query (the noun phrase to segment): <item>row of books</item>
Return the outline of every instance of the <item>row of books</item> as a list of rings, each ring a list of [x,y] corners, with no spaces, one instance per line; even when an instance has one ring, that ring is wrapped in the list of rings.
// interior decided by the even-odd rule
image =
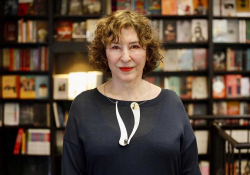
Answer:
[[[226,71],[224,70],[231,71],[242,71],[242,70],[246,71],[250,71],[250,49],[243,50],[241,49],[234,49],[228,48],[226,49],[217,49],[214,51],[213,58],[214,70],[217,71]]]
[[[16,75],[5,75],[3,76],[2,77],[2,98],[10,98],[19,99],[17,98],[24,99],[48,99],[49,91],[49,80],[48,76],[39,75],[33,76],[35,75],[20,75],[22,76]]]
[[[238,74],[234,75],[228,74],[230,75],[220,76],[215,76],[213,79],[213,98],[230,98],[245,97],[249,97],[250,95],[250,78],[248,77],[242,77],[242,75]]]
[[[98,71],[91,71],[87,72],[74,72],[67,74],[58,74],[53,76],[54,84],[54,89],[53,98],[56,99],[74,99],[77,95],[86,90],[95,88],[96,87],[102,84],[103,80],[103,73]]]
[[[213,42],[219,42],[242,43],[250,43],[250,20],[234,20],[218,19],[214,19],[213,22]]]
[[[65,15],[78,15],[95,14],[100,14],[102,6],[101,1],[99,0],[57,0],[56,3],[57,3],[56,10],[56,14]]]
[[[39,47],[35,49],[22,49],[8,48],[4,48],[3,51],[3,69],[7,71],[48,71],[49,69],[49,58],[48,47]]]
[[[213,15],[216,16],[231,16],[229,17],[238,16],[249,16],[250,14],[250,5],[249,0],[213,0]]]
[[[197,48],[193,49],[174,49],[164,50],[163,71],[185,71],[202,70],[206,70],[207,68],[207,49],[201,48]]]
[[[88,19],[85,21],[78,22],[66,21],[58,21],[56,24],[56,30],[54,38],[59,42],[70,41],[80,41],[78,42],[86,41],[91,42],[92,40],[92,34],[94,33],[95,27],[97,20],[93,19]]]
[[[143,14],[160,15],[205,15],[207,14],[208,6],[208,1],[206,0],[154,0],[156,1],[148,0],[143,1],[133,0],[114,0],[116,1],[112,1],[112,12],[118,10],[122,10],[126,9],[136,11]]]
[[[56,150],[57,154],[62,155],[63,147],[63,140],[65,132],[66,131],[59,130],[57,131],[56,132]]]
[[[29,15],[45,15],[47,14],[48,6],[48,1],[46,0],[9,0],[5,0],[4,13],[4,15],[16,15],[20,16]]]
[[[210,165],[209,161],[200,161],[199,164],[200,171],[202,175],[209,175],[210,171]]]
[[[19,155],[20,153],[23,155],[50,155],[50,130],[48,129],[32,129],[24,130],[23,128],[19,128],[18,131],[14,148],[13,153],[15,155]]]
[[[47,42],[48,40],[48,23],[47,21],[37,20],[30,20],[24,21],[24,19],[21,19],[17,21],[19,22],[13,21],[6,21],[4,24],[4,38],[5,42],[9,42],[28,43]]]
[[[53,102],[53,108],[55,123],[57,128],[64,127],[66,127],[67,122],[69,114],[69,110],[67,110],[60,105],[59,103],[55,102]]]
[[[177,42],[178,43],[182,43],[195,42],[193,43],[200,42],[207,42],[208,40],[208,21],[205,19],[194,19],[192,20],[153,20],[153,25],[156,30],[159,31],[159,39],[164,42],[168,42],[173,43]]]
[[[4,120],[4,125],[9,126],[16,126],[21,125],[19,126],[26,125],[31,126],[46,127],[50,127],[50,105],[47,103],[20,103],[22,104],[16,103],[4,103],[4,110],[3,114]]]

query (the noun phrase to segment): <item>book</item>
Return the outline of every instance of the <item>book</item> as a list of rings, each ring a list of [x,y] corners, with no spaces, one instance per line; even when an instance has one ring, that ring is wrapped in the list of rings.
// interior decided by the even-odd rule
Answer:
[[[38,99],[48,99],[49,95],[49,80],[48,76],[36,76],[35,79],[35,88],[36,94],[35,98]]]
[[[209,161],[200,161],[199,165],[200,169],[202,175],[209,175],[210,169],[210,165]]]
[[[221,16],[221,7],[220,9],[221,5],[221,1],[219,0],[213,0],[213,16]]]
[[[92,42],[93,38],[93,33],[95,32],[96,24],[98,20],[93,19],[89,19],[87,20],[86,21],[86,32],[87,42]]]
[[[60,6],[61,4],[60,14],[63,15],[67,15],[68,13],[68,0],[62,0]]]
[[[193,19],[192,22],[192,31],[191,29],[192,35],[191,33],[192,38],[192,42],[207,42],[208,40],[208,25],[207,20],[199,19]]]
[[[3,105],[4,104],[0,103],[0,127],[2,127],[3,121]]]
[[[13,15],[13,16],[18,14],[18,0],[7,0],[5,1],[4,10],[4,15]]]
[[[215,76],[213,79],[213,83],[212,87],[213,91],[213,98],[225,98],[226,96],[226,91],[225,80],[224,76]]]
[[[72,26],[72,40],[75,41],[79,41],[81,42],[86,41],[86,22],[84,21],[80,22],[74,22]]]
[[[145,13],[152,15],[161,15],[161,0],[147,0],[146,3],[146,10],[147,12]]]
[[[194,133],[196,137],[198,148],[198,154],[207,154],[208,150],[208,140],[209,132],[207,131],[195,131]]]
[[[53,108],[55,123],[57,128],[61,127],[60,126],[60,123],[59,118],[57,106],[58,106],[56,102],[53,102]]]
[[[229,98],[237,97],[241,96],[241,87],[240,80],[242,76],[239,74],[235,74],[237,75],[226,75],[226,91],[227,95],[225,95]]]
[[[35,86],[35,76],[29,75],[31,76],[21,75],[20,78],[20,98],[23,99],[35,99],[36,95]]]
[[[33,106],[34,114],[33,121],[33,125],[36,126],[47,127],[45,126],[49,127],[50,125],[50,107],[49,103],[45,104],[46,103],[35,103]]]
[[[163,34],[164,38],[163,41],[165,42],[169,42],[171,43],[176,42],[176,21],[170,20],[164,20],[163,23]]]
[[[20,112],[19,125],[33,125],[34,112],[33,109],[34,109],[32,104],[20,104]]]
[[[250,14],[250,4],[249,0],[242,0],[238,1],[238,0],[236,2],[236,12],[237,16],[249,16]]]
[[[54,83],[54,89],[53,98],[56,99],[68,99],[69,87],[68,80],[69,82],[68,78],[68,75],[66,74],[59,74],[61,75],[57,74],[59,75],[54,75],[53,79]]]
[[[117,9],[115,10],[131,10],[132,7],[131,0],[117,0],[116,3],[116,7]]]
[[[69,15],[82,15],[83,13],[82,6],[83,8],[82,4],[82,0],[69,0]]]
[[[57,41],[61,42],[62,41],[71,41],[72,37],[72,21],[60,21],[58,22],[57,31]]]
[[[250,81],[249,77],[243,77],[240,79],[241,83],[240,81],[241,86],[241,90],[240,90],[242,98],[243,97],[249,97],[250,93]]]
[[[215,50],[213,56],[213,60],[214,70],[217,71],[226,70],[226,54],[224,50]]]
[[[215,19],[213,21],[213,42],[227,42],[227,35],[228,31],[227,26],[227,20],[223,20]]]
[[[179,97],[180,95],[180,91],[181,87],[180,82],[180,77],[174,76],[172,76],[168,78],[168,89],[173,90]]]
[[[183,99],[191,99],[192,95],[192,78],[194,77],[188,76],[183,76],[181,77],[180,78],[180,98]]]
[[[47,42],[48,40],[48,25],[47,21],[36,21],[36,41],[39,42]]]
[[[6,21],[4,24],[4,41],[9,42],[17,42],[17,31],[18,31],[17,27],[17,23],[14,21]]]
[[[246,20],[246,42],[249,43],[250,43],[250,20]]]
[[[227,102],[227,114],[230,115],[239,115],[239,101],[231,101]]]
[[[181,71],[192,71],[193,69],[193,49],[178,49],[178,50],[177,54],[178,52],[179,67]]]
[[[195,15],[205,15],[207,14],[208,6],[208,1],[206,0],[193,0],[193,4],[194,12]]]
[[[99,71],[88,71],[87,74],[87,88],[88,90],[93,89],[97,87],[103,83],[103,73]]]
[[[228,20],[227,25],[228,25],[227,30],[228,30],[227,35],[227,41],[230,42],[235,43],[239,42],[239,21],[237,20]]]
[[[191,24],[190,20],[178,20],[177,23],[177,42],[181,42],[179,43],[185,42],[183,43],[187,42],[191,42]]]
[[[73,73],[69,73],[69,97],[67,98],[72,99],[73,99],[82,92],[86,90],[87,90],[87,73],[85,72],[71,72]]]
[[[2,77],[2,98],[19,98],[20,96],[20,91],[19,80],[19,76],[15,75],[5,75],[3,76]]]
[[[163,20],[153,20],[153,26],[155,30],[155,32],[156,30],[160,41],[163,41]]]
[[[24,129],[23,128],[19,128],[17,134],[16,140],[13,152],[14,155],[19,155],[21,150],[22,136],[24,132]]]
[[[207,77],[200,76],[198,77],[192,77],[192,99],[203,99],[208,98],[207,80]]]
[[[191,0],[177,0],[178,7],[177,5],[178,16],[179,15],[193,15],[194,11],[193,13],[193,1]]]
[[[82,1],[83,5],[83,14],[100,14],[101,12],[101,1],[99,0],[84,0]]]
[[[219,102],[214,102],[213,105],[213,115],[227,115],[227,102],[223,101]]]
[[[58,154],[62,154],[63,147],[63,143],[64,131],[56,131],[56,150]]]
[[[177,13],[177,0],[162,0],[161,14],[164,15],[176,15]]]
[[[34,3],[33,7],[34,5],[34,15],[39,15],[44,16],[48,14],[48,7],[47,9],[48,5],[48,1],[46,0],[34,0],[33,5]]]
[[[137,12],[138,13],[142,14],[146,14],[146,10],[147,6],[146,8],[146,2],[142,0],[132,0],[132,10]]]
[[[167,71],[176,71],[180,70],[179,63],[178,54],[178,50],[176,49],[167,49],[169,50],[164,50],[164,59],[163,61],[164,65],[164,69],[162,70]]]
[[[236,16],[236,5],[235,0],[222,0],[221,4],[222,12],[222,16]]]
[[[207,49],[201,48],[196,48],[194,49],[193,50],[193,70],[206,70],[207,68]]]
[[[15,126],[19,125],[19,121],[20,107],[18,103],[5,103],[4,106],[4,125],[9,126],[7,125],[11,126]]]

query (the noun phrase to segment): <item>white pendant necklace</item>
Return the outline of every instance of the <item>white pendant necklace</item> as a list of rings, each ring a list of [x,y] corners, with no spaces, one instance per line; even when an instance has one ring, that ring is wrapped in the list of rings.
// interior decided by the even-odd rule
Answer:
[[[125,146],[129,144],[131,140],[139,126],[140,120],[140,109],[139,105],[140,105],[146,102],[148,100],[146,100],[139,104],[135,102],[132,102],[130,105],[130,107],[133,113],[134,117],[134,126],[131,134],[128,139],[127,131],[124,123],[119,113],[118,108],[118,101],[115,102],[110,99],[110,98],[106,96],[105,92],[105,88],[106,82],[104,85],[104,94],[107,98],[111,102],[116,104],[116,115],[117,119],[120,129],[121,134],[120,136],[119,143],[121,146]],[[150,92],[151,90],[151,85],[150,87]],[[150,86],[150,83],[149,84]]]

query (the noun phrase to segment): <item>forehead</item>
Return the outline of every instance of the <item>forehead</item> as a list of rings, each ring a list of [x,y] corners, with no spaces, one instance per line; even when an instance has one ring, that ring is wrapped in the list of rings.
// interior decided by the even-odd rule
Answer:
[[[132,27],[127,27],[129,28],[122,28],[119,34],[119,41],[117,42],[123,42],[130,41],[128,42],[134,41],[132,42],[136,41],[139,42],[139,40],[138,36],[136,32]]]

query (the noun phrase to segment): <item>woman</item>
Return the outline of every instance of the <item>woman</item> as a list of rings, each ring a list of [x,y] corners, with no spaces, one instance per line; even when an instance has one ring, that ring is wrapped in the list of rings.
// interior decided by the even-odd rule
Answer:
[[[92,44],[90,46],[89,57],[91,65],[95,68],[111,72],[112,78],[111,80],[93,90],[85,91],[75,98],[72,104],[64,138],[63,154],[62,159],[62,174],[123,175],[200,175],[198,163],[197,146],[195,137],[187,115],[180,99],[175,93],[169,90],[162,89],[144,80],[143,77],[155,68],[162,57],[159,53],[160,46],[157,34],[154,30],[149,19],[134,12],[128,11],[118,11],[110,15],[99,20]]]

